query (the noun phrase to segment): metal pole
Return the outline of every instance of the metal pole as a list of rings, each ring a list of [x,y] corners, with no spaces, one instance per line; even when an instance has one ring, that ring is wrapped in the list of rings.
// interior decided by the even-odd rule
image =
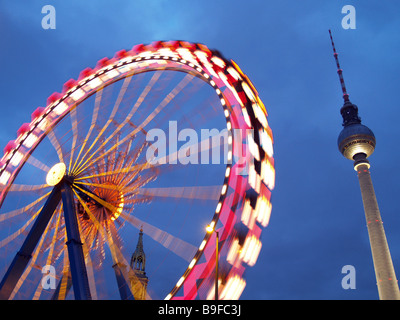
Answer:
[[[219,300],[218,288],[219,268],[218,263],[219,265],[219,235],[218,231],[215,231],[216,235],[216,267],[215,284],[215,300]]]

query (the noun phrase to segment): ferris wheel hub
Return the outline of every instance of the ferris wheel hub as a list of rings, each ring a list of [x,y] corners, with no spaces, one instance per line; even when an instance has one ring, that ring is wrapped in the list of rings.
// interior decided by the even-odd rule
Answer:
[[[46,183],[50,186],[54,186],[56,185],[62,180],[66,173],[66,165],[63,163],[62,162],[55,164],[48,172],[46,178]]]

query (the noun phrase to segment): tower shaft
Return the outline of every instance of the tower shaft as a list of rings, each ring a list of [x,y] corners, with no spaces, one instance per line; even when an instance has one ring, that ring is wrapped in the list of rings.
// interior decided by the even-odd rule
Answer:
[[[400,300],[400,295],[399,288],[389,249],[380,213],[373,186],[368,163],[363,163],[356,166],[355,168],[358,174],[358,178],[360,186],[367,225],[371,249],[375,272],[379,296],[380,300]]]

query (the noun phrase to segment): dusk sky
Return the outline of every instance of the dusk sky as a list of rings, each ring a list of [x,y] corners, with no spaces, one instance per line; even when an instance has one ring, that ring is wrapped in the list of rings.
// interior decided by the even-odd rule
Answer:
[[[262,232],[262,248],[256,265],[247,269],[245,275],[246,287],[240,299],[379,299],[358,180],[352,163],[341,155],[337,147],[337,137],[342,128],[340,111],[343,101],[328,31],[332,30],[350,100],[358,106],[362,123],[373,131],[377,140],[375,152],[370,158],[372,177],[397,277],[400,277],[400,190],[398,165],[400,150],[396,143],[400,135],[398,126],[400,93],[400,62],[398,55],[400,48],[400,3],[388,0],[334,1],[205,0],[199,1],[164,0],[112,1],[97,0],[45,1],[0,0],[0,56],[2,63],[0,93],[0,147],[16,137],[16,132],[20,125],[30,121],[31,113],[39,106],[44,106],[49,95],[62,90],[62,85],[70,78],[76,79],[83,68],[93,67],[100,58],[112,56],[121,49],[130,50],[134,45],[159,40],[183,40],[202,43],[235,61],[253,82],[269,114],[268,121],[274,135],[274,150],[276,181],[272,196],[272,211],[270,223]],[[56,30],[42,29],[42,6],[52,4],[56,10]],[[344,290],[340,284],[344,275],[341,271],[344,265],[353,265],[356,271],[356,289]],[[346,29],[342,27],[344,5],[353,5],[356,11],[356,29]]]

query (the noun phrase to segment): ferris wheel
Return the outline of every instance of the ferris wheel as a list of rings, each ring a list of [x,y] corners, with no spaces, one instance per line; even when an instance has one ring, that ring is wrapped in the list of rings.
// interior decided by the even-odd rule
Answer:
[[[94,68],[84,68],[77,80],[71,79],[65,83],[61,93],[54,93],[48,98],[46,107],[39,107],[32,114],[30,122],[23,124],[17,132],[17,138],[6,145],[0,164],[0,299],[136,299],[141,285],[129,261],[135,249],[140,229],[145,244],[147,284],[145,299],[214,299],[216,274],[219,299],[238,299],[246,286],[244,274],[246,268],[255,264],[261,249],[260,233],[268,224],[271,212],[271,194],[275,181],[272,132],[267,122],[267,112],[254,86],[234,61],[225,59],[220,53],[201,44],[182,41],[157,42],[147,45],[136,45],[130,50],[118,51],[114,57],[101,59]],[[56,287],[47,288],[42,282],[50,273]],[[206,232],[206,225],[215,232]]]

